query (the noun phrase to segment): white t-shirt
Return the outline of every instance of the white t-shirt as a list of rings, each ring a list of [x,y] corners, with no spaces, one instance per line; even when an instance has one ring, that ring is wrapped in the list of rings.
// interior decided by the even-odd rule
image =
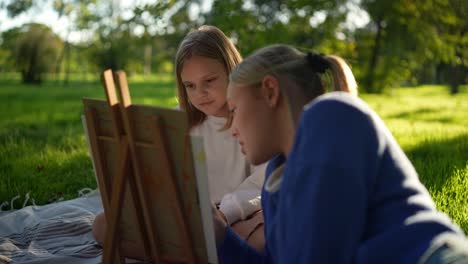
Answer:
[[[226,122],[226,118],[221,118],[212,116],[208,116],[205,122],[191,129],[191,135],[203,137],[206,160],[210,196],[213,202],[217,203],[230,224],[243,219],[261,208],[260,199],[260,195],[265,175],[266,164],[255,166],[250,166],[241,150],[240,146],[236,138],[231,135],[231,130],[221,130],[224,126]]]

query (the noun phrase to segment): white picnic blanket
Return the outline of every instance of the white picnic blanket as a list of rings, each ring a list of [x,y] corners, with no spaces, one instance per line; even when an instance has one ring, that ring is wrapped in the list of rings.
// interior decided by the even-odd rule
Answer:
[[[41,206],[30,206],[14,211],[0,212],[0,264],[7,263],[13,264],[17,263],[32,264],[44,263],[51,264],[88,264],[101,263],[102,250],[92,236],[91,229],[95,216],[103,210],[100,194],[97,190],[76,199]]]

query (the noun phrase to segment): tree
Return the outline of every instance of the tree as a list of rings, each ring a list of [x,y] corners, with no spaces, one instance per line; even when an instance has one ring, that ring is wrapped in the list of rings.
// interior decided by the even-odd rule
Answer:
[[[327,45],[340,40],[336,39],[335,34],[346,17],[346,9],[344,0],[331,1],[309,1],[299,0],[292,2],[281,0],[259,0],[251,1],[247,4],[241,0],[219,1],[214,1],[211,12],[204,14],[201,22],[215,25],[221,28],[226,34],[234,39],[241,53],[246,55],[263,46],[275,43],[284,43],[307,49],[316,48],[326,48],[322,45]],[[311,20],[321,20],[312,24]]]
[[[41,24],[32,23],[21,26],[20,33],[17,38],[13,53],[16,61],[17,70],[22,73],[22,79],[24,83],[40,84],[43,79],[43,74],[50,71],[55,64],[58,52],[62,45],[61,39],[53,33],[51,29],[46,26]]]
[[[81,10],[87,5],[95,2],[92,0],[53,0],[53,6],[54,10],[58,13],[58,19],[64,17],[68,17],[71,22],[66,31],[67,31],[66,35],[64,39],[64,44],[59,54],[55,69],[56,76],[58,76],[61,70],[63,62],[65,61],[65,77],[64,82],[66,86],[69,81],[71,60],[70,62],[72,49],[73,45],[70,43],[69,38],[71,31],[75,28],[77,24],[76,20],[82,19],[82,16],[79,16]]]
[[[8,14],[10,17],[14,17],[32,8],[34,4],[32,0],[15,0],[17,1],[12,1],[6,6]]]
[[[466,71],[468,64],[468,23],[467,19],[468,13],[468,2],[460,0],[432,0],[430,7],[430,16],[426,17],[429,22],[434,24],[435,30],[439,39],[436,47],[435,58],[438,62],[448,65],[449,70],[451,93],[456,94],[459,90],[459,86],[468,75]]]
[[[21,33],[19,28],[15,28],[2,32],[0,40],[0,71],[7,72],[12,72],[16,71],[15,54],[16,41]]]
[[[356,37],[358,48],[361,52],[360,61],[367,61],[367,65],[363,79],[363,88],[368,92],[376,93],[381,92],[383,88],[395,85],[409,76],[408,64],[419,58],[414,56],[415,47],[420,47],[419,39],[415,30],[418,26],[418,16],[416,5],[412,2],[404,0],[387,1],[369,0],[363,0],[361,3],[363,9],[367,11],[371,20],[370,24],[364,29],[357,32]],[[361,40],[365,37],[373,39],[371,41]]]
[[[138,47],[138,51],[134,52],[137,58],[142,58],[138,62],[143,65],[142,71],[145,75],[149,75],[153,69],[153,58],[156,57],[160,58],[159,62],[162,62],[164,57],[171,48],[171,46],[175,46],[177,43],[170,43],[173,45],[168,45],[168,40],[164,38],[170,35],[168,32],[168,21],[163,21],[169,19],[168,14],[170,10],[177,8],[177,4],[183,6],[187,3],[173,0],[166,0],[140,6],[135,6],[132,11],[133,15],[129,18],[122,21],[124,27],[130,31],[128,32],[134,32],[138,29],[143,32],[138,36],[134,36],[133,44]],[[159,27],[155,28],[157,24]]]
[[[462,66],[467,64],[467,23],[466,19],[468,2],[459,0],[422,0],[418,1],[396,0],[392,1],[362,0],[361,7],[368,12],[371,22],[366,29],[358,31],[355,38],[361,52],[360,61],[368,60],[367,69],[364,79],[364,88],[370,92],[380,92],[384,87],[398,84],[402,81],[414,79],[416,71],[429,66],[434,68],[441,63],[452,65],[452,82],[457,84],[461,81],[457,74]],[[367,41],[369,37],[373,38],[372,42]],[[378,85],[375,84],[377,79],[379,81]]]

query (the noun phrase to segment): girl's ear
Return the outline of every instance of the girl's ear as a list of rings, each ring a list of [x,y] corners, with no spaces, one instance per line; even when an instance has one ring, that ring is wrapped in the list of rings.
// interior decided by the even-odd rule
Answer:
[[[262,79],[261,95],[263,99],[267,100],[268,104],[270,107],[274,107],[278,105],[280,98],[281,91],[280,90],[278,79],[271,75],[267,75]]]

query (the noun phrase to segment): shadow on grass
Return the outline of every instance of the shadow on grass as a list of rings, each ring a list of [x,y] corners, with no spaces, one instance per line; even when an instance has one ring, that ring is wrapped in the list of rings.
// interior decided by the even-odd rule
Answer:
[[[435,113],[439,111],[439,110],[433,108],[429,108],[425,107],[427,108],[418,108],[417,110],[411,111],[407,111],[396,114],[389,116],[391,118],[396,118],[407,119],[417,117],[417,116],[426,114]]]
[[[426,187],[435,191],[440,191],[448,180],[454,175],[455,175],[457,170],[466,170],[468,159],[468,134],[462,134],[462,135],[446,140],[432,140],[424,142],[412,148],[405,151],[409,159],[411,160],[417,171],[421,180]]]
[[[67,142],[67,138],[76,138],[84,134],[81,121],[77,113],[76,119],[71,119],[65,118],[42,121],[44,120],[32,120],[32,119],[20,121],[11,121],[4,125],[0,129],[0,143],[4,143],[10,141],[22,141],[32,145],[42,145],[47,143],[53,146],[60,146]]]
[[[449,123],[453,123],[456,121],[454,118],[445,116],[441,118],[439,114],[440,110],[439,109],[431,108],[421,108],[411,111],[406,111],[391,115],[386,118],[399,119],[414,120],[430,122]],[[435,115],[430,115],[433,114]]]

